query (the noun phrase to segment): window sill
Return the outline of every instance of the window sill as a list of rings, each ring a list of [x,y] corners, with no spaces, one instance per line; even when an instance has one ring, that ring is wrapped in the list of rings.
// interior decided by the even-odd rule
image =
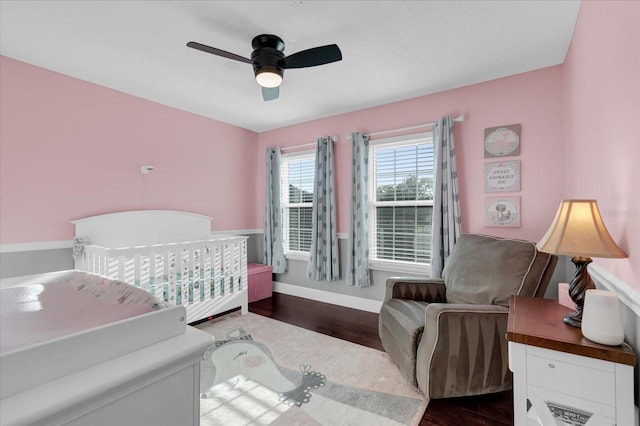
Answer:
[[[286,259],[290,260],[309,261],[310,256],[309,253],[303,252],[286,252],[285,255]]]
[[[369,260],[369,270],[376,270],[400,273],[404,275],[411,275],[428,276],[430,273],[430,264],[419,264],[404,262],[393,261],[377,260]]]
[[[418,264],[405,262],[378,260],[369,260],[369,270],[375,270],[400,273],[405,276],[408,275],[429,276],[430,272],[430,264]],[[304,261],[308,262],[310,257],[309,253],[303,252],[286,252],[285,257],[289,260]]]

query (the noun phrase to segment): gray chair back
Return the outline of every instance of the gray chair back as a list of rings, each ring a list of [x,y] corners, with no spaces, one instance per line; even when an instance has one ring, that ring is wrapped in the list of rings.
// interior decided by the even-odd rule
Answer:
[[[535,243],[528,241],[505,239],[476,234],[463,234],[456,243],[443,271],[443,278],[446,288],[447,303],[482,304],[508,306],[510,297],[513,294],[531,297],[543,297],[557,261],[557,257],[537,250]]]

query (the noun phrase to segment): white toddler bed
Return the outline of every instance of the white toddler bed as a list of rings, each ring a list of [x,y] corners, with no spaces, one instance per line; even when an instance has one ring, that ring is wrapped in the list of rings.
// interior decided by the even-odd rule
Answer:
[[[157,210],[143,210],[122,212],[89,217],[73,221],[76,227],[74,255],[76,269],[91,272],[122,281],[144,290],[167,302],[186,307],[188,324],[239,307],[244,315],[247,311],[248,298],[247,279],[247,237],[211,234],[211,217],[186,212]]]

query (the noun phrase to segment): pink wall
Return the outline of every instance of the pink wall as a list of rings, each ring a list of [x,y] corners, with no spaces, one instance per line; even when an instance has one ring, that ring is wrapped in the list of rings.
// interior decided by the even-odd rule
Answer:
[[[313,141],[320,135],[337,135],[340,141],[335,147],[339,232],[347,232],[350,167],[350,145],[347,138],[352,131],[373,132],[431,121],[445,114],[466,116],[466,121],[455,125],[464,231],[538,240],[546,230],[561,198],[597,198],[611,235],[629,255],[628,259],[595,259],[602,266],[635,289],[640,289],[640,166],[640,2],[583,2],[569,53],[563,65],[292,126],[259,134],[144,100],[0,56],[0,111],[0,242],[4,244],[35,241],[66,240],[74,236],[71,220],[91,215],[138,208],[186,210],[213,216],[215,230],[262,228],[263,224],[264,150],[269,145],[291,146]],[[518,228],[486,228],[483,221],[484,190],[483,181],[483,128],[512,123],[522,124],[522,184],[522,226]],[[154,164],[157,170],[143,177],[139,171],[140,164]]]
[[[571,45],[564,64],[565,130],[564,142],[566,153],[565,178],[565,197],[570,198],[596,198],[606,225],[613,238],[628,255],[628,259],[597,259],[593,260],[631,287],[640,290],[640,61],[640,1],[608,2],[584,1],[581,6]]]
[[[549,68],[404,101],[331,117],[258,134],[260,150],[256,186],[264,187],[264,155],[267,146],[291,146],[313,141],[319,136],[334,135],[339,137],[339,142],[334,146],[337,207],[338,232],[348,233],[350,162],[350,143],[346,140],[353,131],[373,132],[414,125],[431,121],[443,115],[465,115],[465,123],[455,123],[454,133],[458,158],[459,186],[463,216],[463,231],[534,240],[540,239],[551,222],[562,196],[563,163],[564,159],[563,139],[562,66]],[[484,194],[484,167],[483,140],[485,128],[515,123],[522,124],[522,147],[520,156],[511,158],[521,160],[522,178],[521,192],[512,195],[521,195],[522,223],[521,228],[489,228],[484,225],[484,197],[503,194]],[[262,226],[263,212],[258,209],[257,226]],[[261,190],[258,194],[258,206],[263,204],[263,194]]]
[[[215,230],[246,229],[254,226],[254,184],[250,165],[257,161],[257,133],[164,106],[0,56],[0,104],[2,121],[0,127],[0,240],[2,244],[71,239],[74,234],[73,219],[110,212],[141,209],[167,209],[188,211],[213,216]],[[143,177],[139,170],[141,164],[154,164],[157,170]]]

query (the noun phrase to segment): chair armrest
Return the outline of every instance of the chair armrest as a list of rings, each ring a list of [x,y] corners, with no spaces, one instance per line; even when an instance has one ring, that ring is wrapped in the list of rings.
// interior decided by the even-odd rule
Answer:
[[[385,296],[384,302],[393,298],[404,299],[428,302],[446,302],[446,288],[442,279],[436,278],[395,277],[387,278]]]
[[[508,308],[496,305],[450,304],[428,304],[425,314],[425,328],[417,351],[416,378],[420,389],[431,398],[451,397],[495,392],[511,388],[511,376],[508,369],[508,343],[505,337],[508,319]]]
[[[443,303],[436,303],[438,304],[429,305],[425,313],[427,321],[433,321],[435,323],[441,315],[446,315],[456,313],[464,313],[470,315],[488,313],[495,313],[508,315],[509,309],[510,308],[499,305],[466,304]]]

